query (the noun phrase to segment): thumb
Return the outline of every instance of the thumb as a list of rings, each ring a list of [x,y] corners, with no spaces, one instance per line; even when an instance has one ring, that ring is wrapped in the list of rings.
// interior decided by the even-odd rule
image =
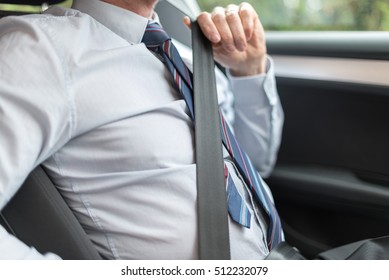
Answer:
[[[191,29],[191,21],[189,17],[187,16],[186,15],[183,19],[183,23],[190,29]]]

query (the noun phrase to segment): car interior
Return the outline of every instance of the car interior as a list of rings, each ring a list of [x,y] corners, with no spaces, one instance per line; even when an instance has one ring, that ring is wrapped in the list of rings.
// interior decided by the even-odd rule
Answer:
[[[269,53],[275,59],[277,84],[285,115],[285,121],[282,142],[276,167],[268,181],[274,194],[288,242],[294,245],[308,257],[313,257],[318,253],[329,249],[359,240],[389,235],[388,215],[389,211],[389,142],[388,115],[389,101],[389,48],[389,32],[340,32],[321,31],[315,32],[270,32],[266,35]]]
[[[288,243],[297,248],[307,259],[314,258],[318,253],[355,241],[389,235],[389,116],[388,112],[389,104],[389,32],[338,32],[334,31],[296,32],[269,31],[266,35],[268,51],[275,63],[278,90],[285,114],[285,122],[281,146],[275,170],[266,180],[272,190]],[[0,223],[10,232],[29,245],[42,252],[53,252],[65,259],[102,259],[72,213],[41,167],[37,167],[30,175],[18,193],[0,213]],[[181,23],[183,14],[166,2],[160,2],[156,8],[162,23],[172,36],[185,44],[190,45],[190,32]],[[57,5],[61,0],[42,1],[8,0],[1,2],[41,6],[43,2]],[[1,17],[19,12],[0,11]],[[195,0],[189,2],[198,7]]]

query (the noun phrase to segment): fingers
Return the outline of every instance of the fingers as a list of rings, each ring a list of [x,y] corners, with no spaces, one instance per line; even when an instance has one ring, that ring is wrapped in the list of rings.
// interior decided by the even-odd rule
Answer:
[[[247,48],[247,43],[253,35],[255,26],[255,22],[259,18],[251,5],[247,3],[243,3],[239,5],[229,5],[225,8],[217,7],[210,13],[205,12],[201,13],[198,19],[199,24],[204,34],[212,43],[221,45],[225,50],[230,52],[238,50],[239,51],[243,51]]]
[[[250,40],[252,36],[255,29],[255,21],[258,20],[258,16],[256,12],[252,6],[250,4],[246,3],[242,3],[240,6],[240,10],[239,12],[242,24],[247,40]]]
[[[226,30],[225,34],[233,37],[224,38],[227,40],[232,40],[231,45],[229,45],[229,50],[233,50],[233,43],[236,49],[240,51],[245,51],[247,41],[246,37],[241,18],[239,12],[239,7],[235,5],[229,5],[226,10],[224,15],[225,21],[221,21],[221,26],[223,26]],[[226,31],[229,30],[230,32]]]
[[[212,19],[211,14],[210,14],[206,12],[202,12],[197,19],[198,22],[204,34],[211,42],[215,44],[220,42],[221,38],[221,37],[217,28]]]
[[[183,19],[184,24],[190,29],[191,29],[191,19],[187,16],[186,15]]]

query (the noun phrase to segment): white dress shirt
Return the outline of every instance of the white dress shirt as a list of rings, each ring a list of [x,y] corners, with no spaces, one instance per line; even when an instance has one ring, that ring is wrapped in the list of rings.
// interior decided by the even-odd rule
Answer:
[[[197,259],[196,167],[194,157],[193,125],[184,101],[176,89],[165,67],[141,42],[148,19],[109,4],[95,0],[75,0],[73,9],[54,7],[42,15],[3,18],[0,23],[0,210],[11,199],[31,170],[42,163],[100,253],[107,259]],[[252,157],[257,168],[266,176],[272,169],[280,141],[283,115],[275,86],[273,71],[271,66],[267,75],[227,79],[218,72],[219,100],[240,141]],[[246,229],[230,221],[231,256],[236,259],[262,258],[268,253],[265,243],[266,219],[254,203],[244,184],[238,182],[238,190],[244,197],[249,209],[254,213],[251,229]],[[10,235],[0,226],[0,259],[57,258],[54,254],[36,251]],[[234,174],[234,180],[239,181],[239,176]],[[229,164],[231,170],[235,167]]]

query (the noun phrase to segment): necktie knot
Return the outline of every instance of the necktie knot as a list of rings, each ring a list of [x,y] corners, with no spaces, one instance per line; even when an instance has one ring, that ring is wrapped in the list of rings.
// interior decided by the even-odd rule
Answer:
[[[171,39],[169,35],[166,32],[158,23],[149,21],[149,22],[146,28],[142,41],[147,47],[147,48],[152,49],[162,45],[165,42]]]

